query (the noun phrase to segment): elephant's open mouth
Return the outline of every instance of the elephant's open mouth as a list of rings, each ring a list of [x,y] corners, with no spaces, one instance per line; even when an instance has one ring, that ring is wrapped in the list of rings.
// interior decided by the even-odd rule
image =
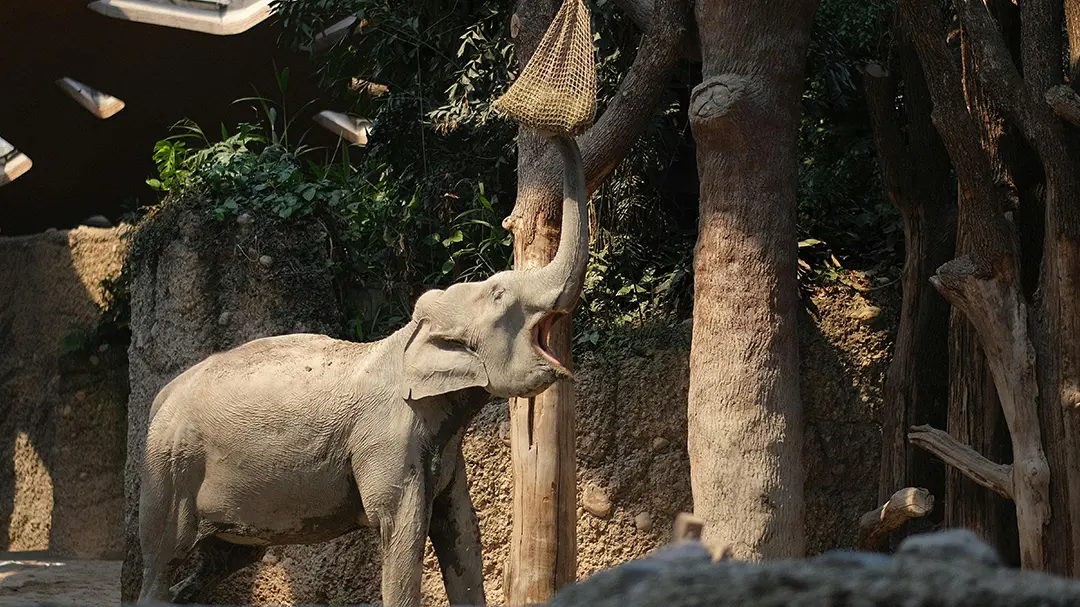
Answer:
[[[535,331],[535,343],[537,351],[555,368],[556,372],[567,377],[571,376],[570,372],[558,359],[552,350],[550,343],[551,330],[553,323],[563,314],[559,312],[555,312],[545,316],[537,323]]]

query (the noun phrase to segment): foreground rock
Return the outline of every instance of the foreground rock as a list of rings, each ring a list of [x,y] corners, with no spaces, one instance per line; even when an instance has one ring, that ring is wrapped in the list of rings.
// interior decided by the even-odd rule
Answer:
[[[901,544],[895,556],[858,552],[834,551],[806,560],[790,560],[765,564],[731,561],[712,562],[711,554],[699,543],[688,543],[656,551],[650,557],[607,570],[563,590],[548,605],[552,607],[654,607],[727,606],[756,607],[787,605],[818,607],[847,605],[876,606],[994,607],[1080,605],[1080,582],[1035,572],[1006,568],[991,548],[964,529],[910,537]]]

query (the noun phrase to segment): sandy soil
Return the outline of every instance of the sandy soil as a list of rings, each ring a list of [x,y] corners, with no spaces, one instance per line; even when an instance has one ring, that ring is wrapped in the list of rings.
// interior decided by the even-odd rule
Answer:
[[[59,606],[114,606],[120,603],[119,581],[121,561],[89,560],[56,560],[40,553],[30,552],[0,553],[0,607],[25,607],[36,604],[47,604]]]

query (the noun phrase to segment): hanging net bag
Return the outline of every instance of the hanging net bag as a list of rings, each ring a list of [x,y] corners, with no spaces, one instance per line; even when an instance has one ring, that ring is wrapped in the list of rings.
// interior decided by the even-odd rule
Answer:
[[[552,135],[574,136],[589,128],[594,118],[596,106],[596,85],[595,62],[589,13],[584,0],[564,0],[530,60],[505,94],[493,103],[495,109],[524,125]]]

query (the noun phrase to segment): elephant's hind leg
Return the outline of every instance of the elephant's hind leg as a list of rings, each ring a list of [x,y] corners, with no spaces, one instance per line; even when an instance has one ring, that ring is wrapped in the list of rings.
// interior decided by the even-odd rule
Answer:
[[[177,495],[174,491],[173,469],[151,469],[143,478],[140,500],[139,521],[140,541],[144,564],[142,586],[138,603],[163,603],[169,600],[169,587],[175,567],[180,564],[190,551],[196,540],[197,518],[194,495]]]
[[[173,603],[186,603],[205,602],[211,590],[219,583],[234,573],[247,566],[260,560],[266,552],[266,547],[235,544],[211,536],[200,540],[196,546],[197,567],[194,572],[171,589]]]

